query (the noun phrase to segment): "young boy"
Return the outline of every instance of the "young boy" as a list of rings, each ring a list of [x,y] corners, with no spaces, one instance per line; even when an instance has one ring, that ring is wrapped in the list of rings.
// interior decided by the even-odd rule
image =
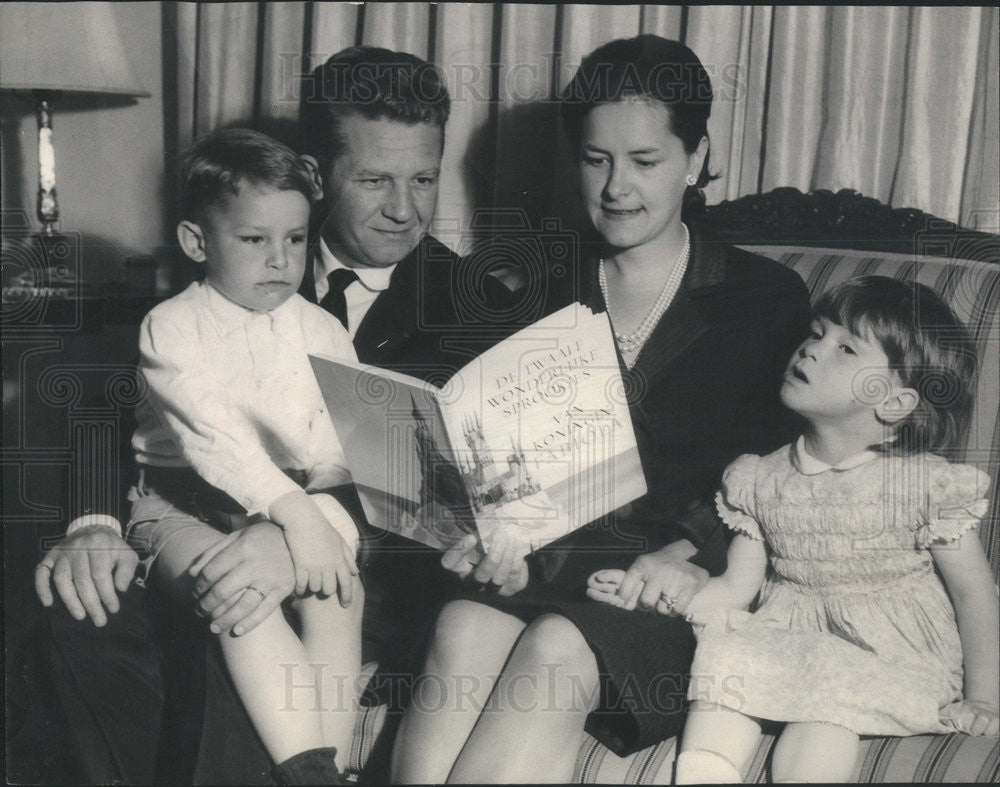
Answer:
[[[176,232],[187,257],[205,266],[205,278],[151,310],[140,329],[140,369],[150,390],[137,412],[138,427],[132,440],[141,474],[134,490],[129,535],[145,555],[147,577],[183,604],[192,604],[192,579],[234,529],[265,519],[282,527],[295,572],[294,609],[300,620],[301,638],[287,622],[280,607],[252,631],[222,632],[212,625],[236,689],[274,763],[278,783],[337,783],[336,751],[349,752],[360,673],[361,589],[355,559],[359,533],[350,516],[332,496],[315,492],[349,482],[342,452],[306,355],[311,354],[356,358],[351,341],[339,320],[296,294],[305,269],[312,180],[295,152],[261,133],[227,128],[200,140],[187,152],[182,169],[183,218]],[[265,594],[249,586],[244,593]]]

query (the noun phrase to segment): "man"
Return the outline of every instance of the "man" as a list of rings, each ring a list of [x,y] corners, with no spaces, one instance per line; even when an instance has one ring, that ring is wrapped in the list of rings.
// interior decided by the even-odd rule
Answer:
[[[315,182],[317,240],[302,292],[344,321],[361,361],[440,382],[512,329],[503,322],[512,302],[506,288],[491,277],[470,287],[459,274],[457,257],[427,233],[436,205],[449,97],[435,68],[411,55],[365,47],[343,50],[314,71],[303,85],[301,130]],[[147,782],[164,772],[155,768],[165,690],[161,654],[152,643],[154,625],[145,604],[145,591],[132,582],[138,558],[122,539],[118,522],[98,515],[73,522],[64,541],[47,554],[36,569],[36,590],[45,607],[53,604],[52,584],[69,614],[50,614],[52,663],[60,700],[89,780]],[[384,534],[374,539],[366,571],[366,657],[375,657],[389,674],[405,674],[419,667],[417,658],[434,610],[454,584],[440,565],[440,554]],[[199,609],[225,631],[240,622],[247,629],[266,617],[295,584],[281,531],[267,523],[240,530],[198,576]],[[210,659],[205,675],[209,707],[201,726],[178,738],[199,747],[197,781],[266,781],[266,761],[215,659]],[[189,647],[174,648],[170,661],[186,657],[195,673],[200,668]],[[473,567],[467,555],[454,554],[449,563],[466,560],[465,572]],[[525,580],[512,570],[504,579],[518,584]],[[478,577],[489,582],[492,569],[487,565]],[[184,759],[172,751],[171,766]]]

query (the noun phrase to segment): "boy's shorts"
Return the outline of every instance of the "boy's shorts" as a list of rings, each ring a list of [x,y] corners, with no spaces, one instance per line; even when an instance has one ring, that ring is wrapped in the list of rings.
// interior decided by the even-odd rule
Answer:
[[[126,530],[128,543],[140,554],[143,578],[148,579],[155,559],[171,539],[183,538],[194,530],[209,528],[227,534],[251,524],[267,520],[260,514],[250,516],[231,498],[208,484],[187,468],[146,468],[141,470],[138,483],[129,490],[128,498],[132,504],[130,519]],[[321,493],[310,493],[328,522],[338,531],[356,557],[359,544],[359,531],[353,521],[332,495]]]

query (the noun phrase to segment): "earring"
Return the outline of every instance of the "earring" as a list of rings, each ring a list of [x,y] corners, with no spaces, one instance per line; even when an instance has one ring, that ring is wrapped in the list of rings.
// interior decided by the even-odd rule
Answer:
[[[696,176],[689,174],[686,178],[686,182],[687,186],[692,187],[696,185],[697,181]]]

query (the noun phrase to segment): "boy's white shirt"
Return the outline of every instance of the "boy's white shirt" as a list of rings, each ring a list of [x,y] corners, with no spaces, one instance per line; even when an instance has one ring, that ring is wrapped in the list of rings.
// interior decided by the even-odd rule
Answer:
[[[132,441],[139,465],[192,468],[207,482],[230,495],[251,514],[262,512],[279,497],[302,488],[283,472],[283,468],[306,471],[309,488],[324,488],[349,481],[343,454],[308,360],[308,353],[356,359],[355,351],[340,321],[296,294],[272,311],[252,311],[234,303],[205,282],[198,282],[151,310],[140,327],[140,370],[150,390],[137,409],[138,426]]]
[[[383,290],[387,289],[396,265],[382,267],[354,268],[359,277],[359,281],[352,284],[345,290],[345,298],[348,308],[348,335],[352,340],[358,327],[369,309]],[[328,293],[327,277],[335,269],[347,267],[333,254],[324,240],[319,240],[319,253],[312,261],[317,303]],[[114,530],[120,537],[123,533],[121,525],[116,518],[106,514],[86,514],[73,520],[69,525],[66,532],[68,536],[88,526],[103,526]],[[338,320],[320,309],[329,318],[327,322],[336,323],[335,332],[342,331],[343,327]],[[352,345],[351,352],[353,357],[354,350]]]

